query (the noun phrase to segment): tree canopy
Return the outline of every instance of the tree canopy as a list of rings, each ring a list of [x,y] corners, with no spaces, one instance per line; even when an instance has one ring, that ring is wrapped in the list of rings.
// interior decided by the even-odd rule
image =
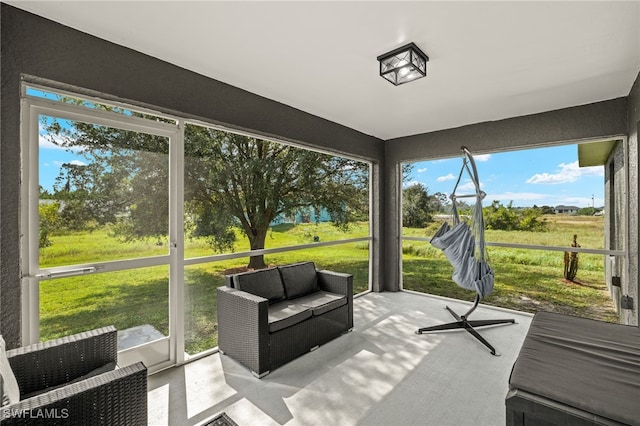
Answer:
[[[187,124],[185,128],[184,175],[185,228],[190,237],[204,237],[215,251],[231,251],[235,240],[234,226],[240,228],[248,239],[252,250],[263,249],[270,225],[276,218],[290,216],[301,210],[314,208],[316,212],[326,211],[335,225],[345,230],[354,220],[368,220],[368,164],[361,162],[279,143],[195,125]],[[112,226],[114,237],[125,239],[166,238],[168,230],[169,200],[169,143],[166,138],[87,123],[49,119],[44,123],[52,143],[81,155],[85,160],[82,164],[68,163],[63,165],[52,194],[42,192],[61,203],[60,214],[66,227],[78,229],[90,223]],[[261,268],[265,266],[263,255],[250,257],[249,268]]]
[[[429,195],[427,187],[421,183],[415,183],[404,188],[402,201],[403,207],[402,211],[403,217],[403,226],[414,228],[426,227],[432,220],[434,214],[440,212],[447,212],[449,200],[446,195],[439,192]]]
[[[199,126],[187,125],[185,131],[185,204],[198,218],[195,230],[196,234],[208,236],[216,248],[228,247],[230,235],[226,234],[233,222],[237,222],[249,240],[252,251],[262,249],[270,225],[278,216],[290,216],[301,210],[312,208],[318,213],[323,209],[327,211],[335,225],[346,230],[350,222],[368,218],[368,165],[361,162],[282,144]],[[257,268],[265,266],[261,256],[252,256],[249,267]]]

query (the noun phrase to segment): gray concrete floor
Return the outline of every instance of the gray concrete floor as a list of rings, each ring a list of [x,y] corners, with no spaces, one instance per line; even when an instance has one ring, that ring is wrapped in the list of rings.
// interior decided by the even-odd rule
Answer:
[[[118,340],[117,347],[118,351],[130,348],[165,337],[162,333],[149,324],[142,325],[118,331]]]
[[[215,354],[185,365],[167,370],[149,377],[149,425],[197,425],[223,411],[241,425],[501,425],[505,423],[504,399],[507,392],[508,378],[532,318],[529,314],[483,307],[474,312],[471,319],[516,318],[517,324],[480,329],[481,334],[501,353],[500,357],[492,356],[486,348],[464,331],[419,335],[414,334],[417,328],[452,321],[451,315],[443,308],[447,304],[461,314],[470,306],[462,302],[404,292],[369,293],[354,300],[354,330],[287,364],[260,380],[227,356]]]

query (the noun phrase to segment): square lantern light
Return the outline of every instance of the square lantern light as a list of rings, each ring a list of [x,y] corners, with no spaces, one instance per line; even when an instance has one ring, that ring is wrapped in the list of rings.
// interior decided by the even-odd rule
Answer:
[[[423,52],[412,42],[389,52],[376,57],[380,64],[380,76],[397,86],[426,76],[426,66],[429,59],[427,55]]]

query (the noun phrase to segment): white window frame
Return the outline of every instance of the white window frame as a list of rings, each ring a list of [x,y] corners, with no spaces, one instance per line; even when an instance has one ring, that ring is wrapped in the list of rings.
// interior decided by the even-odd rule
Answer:
[[[149,372],[153,373],[174,364],[182,364],[218,351],[216,347],[191,356],[185,355],[184,310],[184,271],[186,266],[259,255],[265,255],[305,249],[369,241],[368,260],[368,289],[363,294],[372,291],[374,250],[373,245],[373,165],[371,161],[334,152],[311,148],[307,146],[260,135],[162,113],[147,109],[29,82],[25,82],[22,87],[21,106],[21,156],[22,160],[21,213],[22,332],[23,344],[37,343],[40,339],[39,322],[39,281],[67,276],[118,271],[135,268],[165,265],[169,266],[169,337],[157,341],[153,350],[158,353],[168,351],[169,359],[165,360],[160,356],[148,360]],[[369,217],[369,236],[259,250],[220,254],[184,259],[184,129],[185,123],[203,126],[226,132],[230,132],[358,161],[368,165]],[[39,199],[39,115],[85,122],[169,138],[169,239],[170,251],[167,255],[45,268],[39,269],[38,235],[39,227],[38,207]],[[28,88],[54,93],[152,115],[174,121],[173,124],[70,104],[27,94]],[[134,349],[119,352],[119,362],[128,363],[128,359],[135,360]]]

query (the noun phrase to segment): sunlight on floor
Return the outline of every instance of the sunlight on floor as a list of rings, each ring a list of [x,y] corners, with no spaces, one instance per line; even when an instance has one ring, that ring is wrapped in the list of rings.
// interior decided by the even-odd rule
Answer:
[[[246,369],[228,357],[215,354],[183,366],[170,369],[149,377],[149,424],[154,425],[199,425],[223,410],[240,425],[270,425],[469,424],[504,424],[504,398],[506,394],[508,376],[531,319],[531,315],[482,307],[473,314],[479,319],[490,317],[516,317],[518,324],[484,329],[481,333],[504,354],[500,357],[491,356],[485,348],[465,332],[416,335],[415,331],[420,327],[450,321],[449,314],[443,308],[446,303],[463,312],[468,304],[401,292],[372,294],[354,299],[354,330],[275,370],[261,380],[257,379]],[[474,397],[461,405],[459,397],[472,389]]]

